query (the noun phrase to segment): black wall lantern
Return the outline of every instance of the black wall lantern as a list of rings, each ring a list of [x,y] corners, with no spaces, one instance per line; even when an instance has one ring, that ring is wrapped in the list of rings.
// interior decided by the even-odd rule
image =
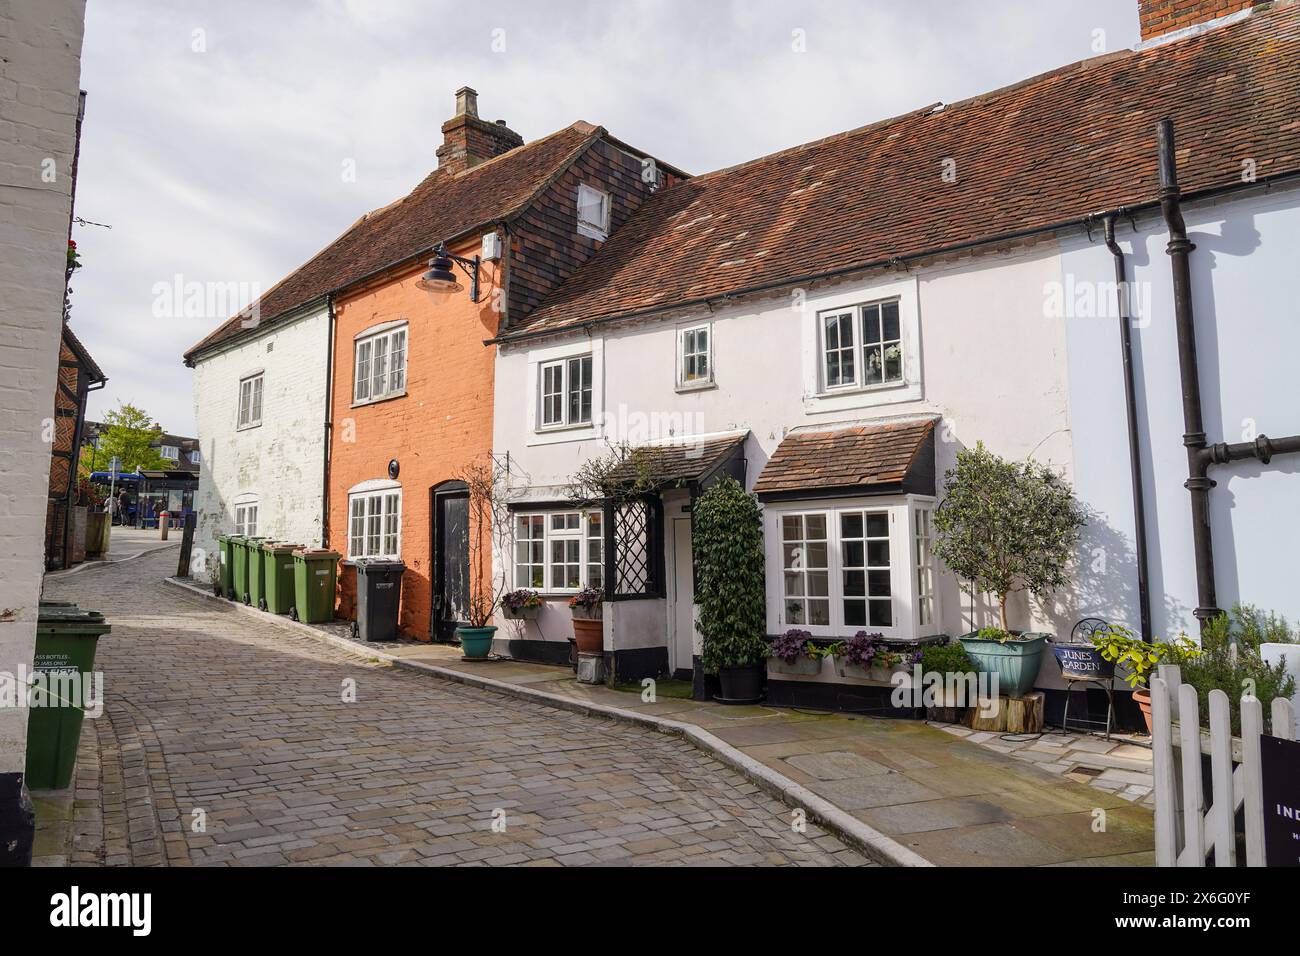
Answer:
[[[429,268],[416,283],[418,287],[428,292],[435,301],[442,301],[450,295],[462,289],[453,271],[453,264],[458,265],[471,280],[470,291],[470,302],[477,302],[479,297],[479,274],[480,258],[477,254],[472,258],[465,258],[450,253],[444,244],[439,244],[434,251],[434,258],[429,261]]]
[[[394,480],[398,479],[400,468],[398,460],[394,458],[388,464],[388,475],[390,479]]]

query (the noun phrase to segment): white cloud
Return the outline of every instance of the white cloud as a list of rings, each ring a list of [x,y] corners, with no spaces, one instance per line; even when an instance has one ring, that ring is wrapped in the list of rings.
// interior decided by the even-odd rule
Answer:
[[[196,280],[256,282],[267,288],[325,245],[361,214],[400,197],[433,168],[440,123],[451,115],[455,88],[475,86],[485,118],[504,118],[529,140],[583,118],[692,172],[703,172],[943,100],[951,102],[1093,54],[1094,30],[1105,29],[1110,50],[1136,41],[1136,0],[944,2],[820,2],[644,0],[619,3],[497,3],[490,6],[414,0],[326,0],[312,4],[99,0],[89,5],[81,82],[88,95],[76,214],[114,227],[74,229],[86,266],[74,278],[74,328],[112,379],[91,401],[92,418],[122,398],[145,407],[172,432],[193,432],[190,375],[179,356],[220,319],[154,319],[151,287],[178,274]],[[357,182],[343,182],[343,161],[355,160]],[[794,51],[795,30],[802,30],[807,52]],[[194,52],[195,30],[201,30],[206,52]]]

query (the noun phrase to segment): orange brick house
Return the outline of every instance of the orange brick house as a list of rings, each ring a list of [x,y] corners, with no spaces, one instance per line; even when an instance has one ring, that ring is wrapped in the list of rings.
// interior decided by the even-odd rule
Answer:
[[[595,253],[603,243],[659,186],[685,175],[610,137],[603,129],[581,121],[528,145],[501,121],[492,124],[477,117],[477,93],[466,87],[457,92],[457,114],[443,125],[438,169],[403,199],[364,218],[320,257],[342,263],[355,254],[385,265],[330,293],[332,367],[328,401],[325,541],[345,558],[340,569],[338,617],[356,617],[356,557],[400,558],[404,563],[399,632],[420,639],[451,639],[471,586],[468,551],[467,492],[457,477],[465,465],[492,453],[495,348],[484,343],[522,319],[554,288]],[[438,248],[445,245],[460,287],[450,294],[434,295],[418,284]]]

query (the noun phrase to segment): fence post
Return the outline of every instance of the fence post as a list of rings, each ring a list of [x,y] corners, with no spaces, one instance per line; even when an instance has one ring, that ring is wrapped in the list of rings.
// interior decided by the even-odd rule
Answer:
[[[1243,802],[1246,836],[1247,865],[1253,867],[1265,866],[1263,826],[1262,781],[1260,739],[1262,731],[1262,706],[1256,698],[1245,694],[1241,699]]]
[[[1272,735],[1286,740],[1295,740],[1295,712],[1293,703],[1288,698],[1278,697],[1273,700],[1271,707],[1271,717]]]
[[[1236,861],[1235,818],[1230,703],[1226,693],[1216,688],[1209,693],[1209,708],[1211,739],[1212,789],[1211,817],[1206,820],[1214,850],[1216,867],[1235,867]]]
[[[1164,675],[1150,679],[1152,713],[1153,779],[1156,797],[1155,820],[1155,838],[1156,860],[1158,866],[1169,867],[1177,865],[1176,814],[1176,795],[1172,748],[1171,698]]]
[[[1204,802],[1202,790],[1199,706],[1195,687],[1186,683],[1179,688],[1178,696],[1181,750],[1182,806],[1183,849],[1179,854],[1179,865],[1204,867],[1205,862],[1204,825]]]

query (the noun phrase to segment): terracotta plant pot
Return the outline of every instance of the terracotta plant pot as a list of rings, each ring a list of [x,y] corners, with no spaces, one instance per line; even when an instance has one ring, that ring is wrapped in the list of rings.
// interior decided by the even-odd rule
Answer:
[[[603,622],[600,618],[594,619],[588,619],[580,618],[575,615],[573,622],[574,633],[578,652],[583,653],[601,653],[603,649]]]
[[[1133,692],[1132,696],[1134,701],[1138,706],[1142,714],[1148,734],[1152,734],[1152,712],[1150,690],[1145,687],[1138,687]]]

